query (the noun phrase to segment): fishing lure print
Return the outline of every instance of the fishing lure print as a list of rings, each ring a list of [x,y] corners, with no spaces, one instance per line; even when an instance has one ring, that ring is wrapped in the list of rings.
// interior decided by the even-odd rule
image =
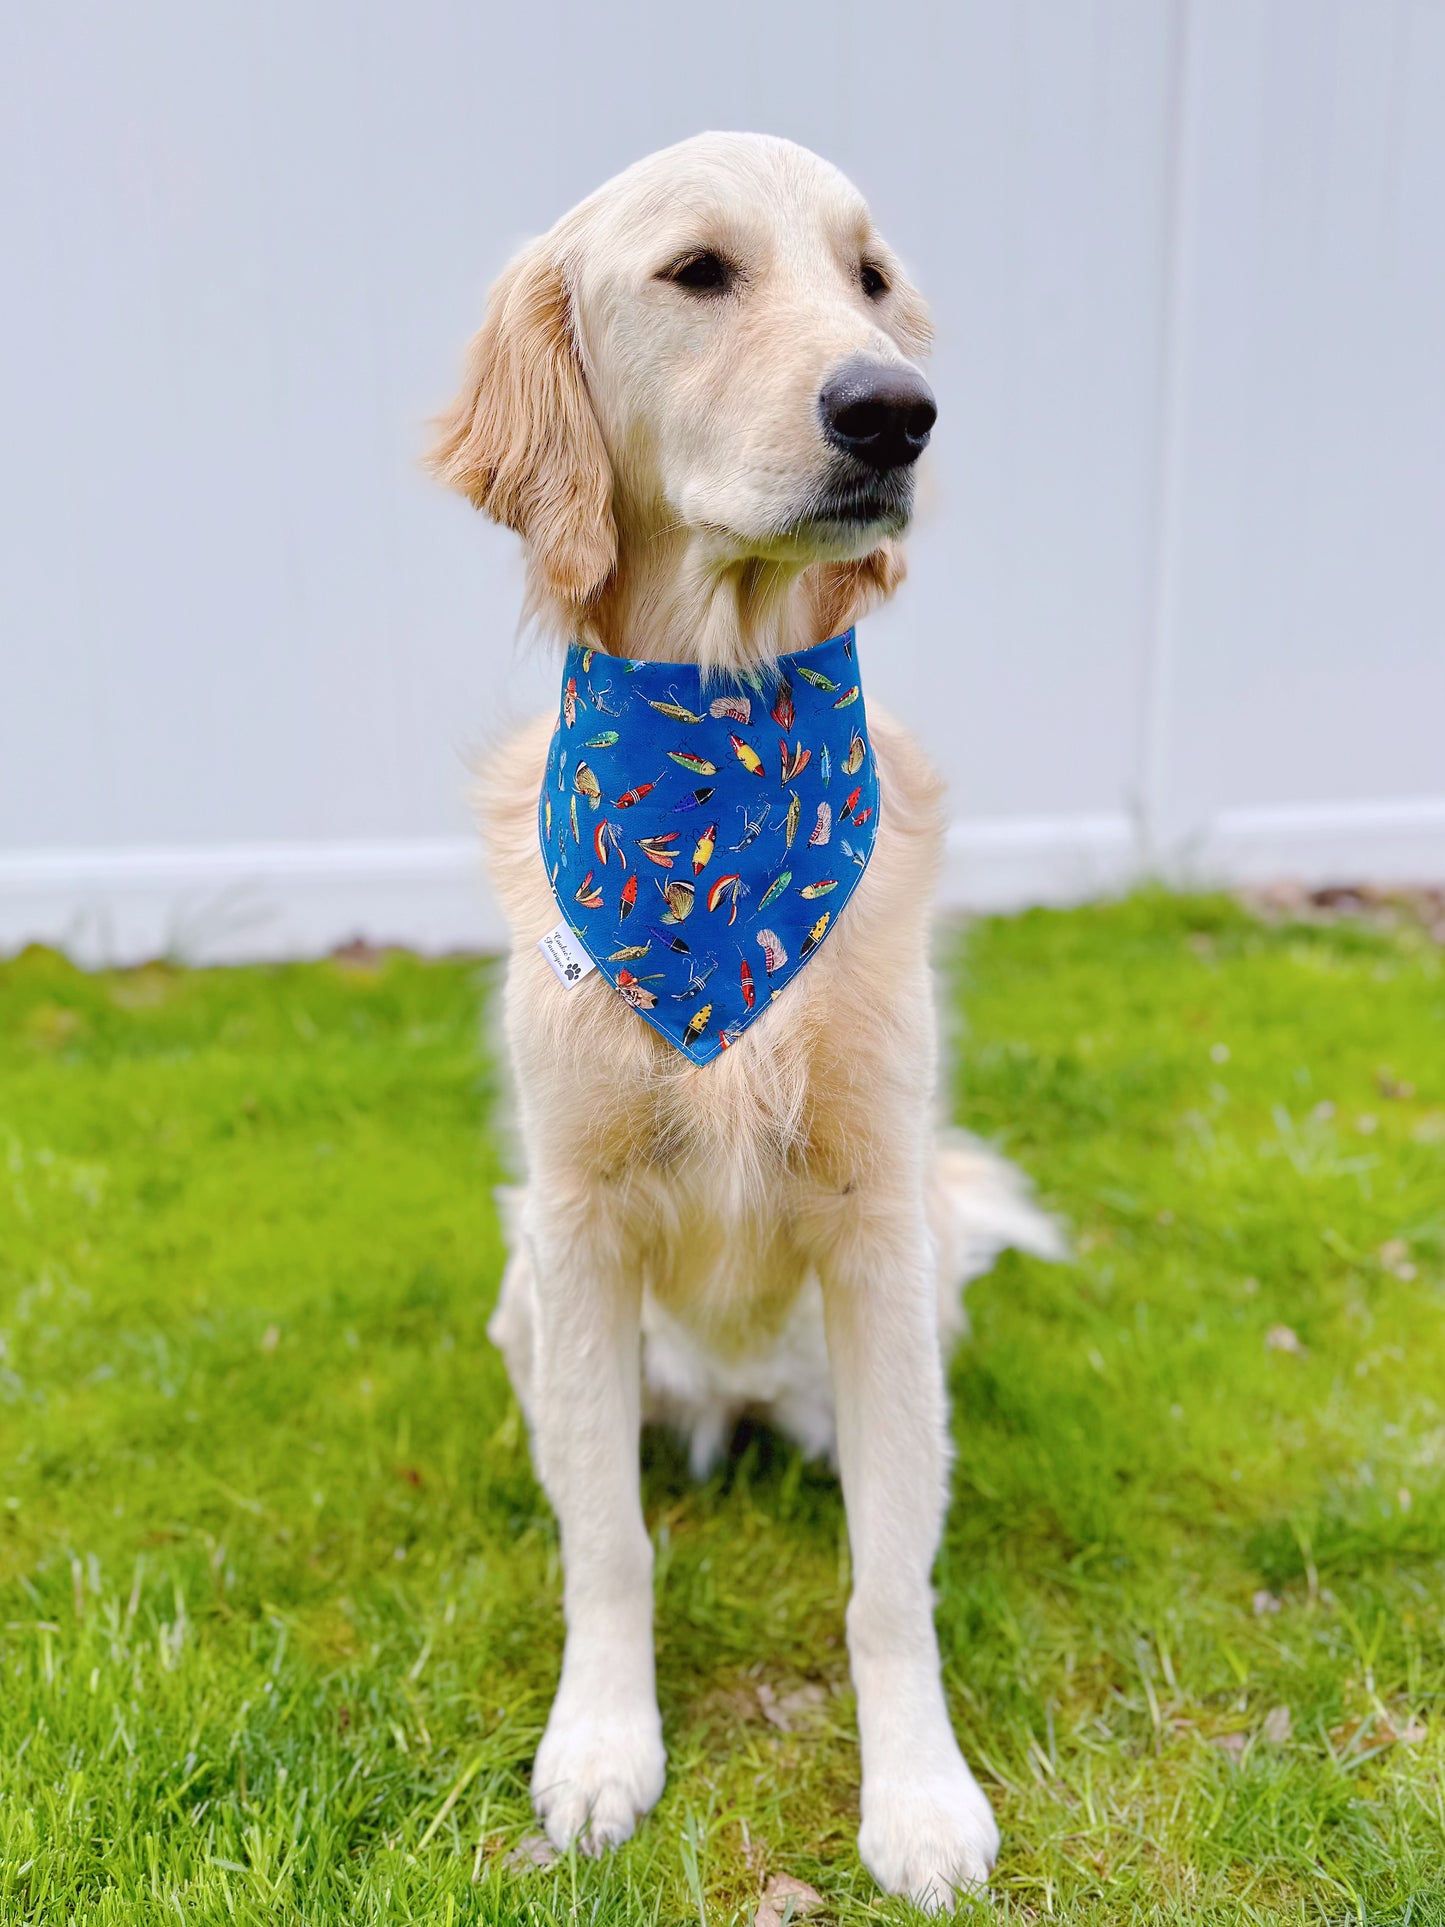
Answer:
[[[657,787],[657,783],[661,781],[660,777],[651,782],[645,783],[627,791],[615,800],[614,807],[619,810],[627,809],[642,801]]]
[[[764,766],[761,758],[749,743],[735,734],[729,734],[729,741],[734,753],[738,760],[749,773],[760,777],[764,776]]]
[[[658,713],[676,721],[692,724],[700,724],[703,719],[701,714],[690,710],[680,703],[671,699],[663,701],[645,697],[642,699]]]
[[[660,835],[637,839],[637,847],[655,864],[665,869],[670,869],[678,853],[668,847],[677,841],[680,832],[673,832]]]
[[[700,1007],[689,1023],[683,1037],[684,1045],[689,1044],[702,1034],[710,1020],[713,1006],[710,1002]]]
[[[683,922],[692,914],[695,901],[695,885],[685,880],[674,880],[665,885],[659,883],[657,887],[662,895],[667,906],[662,918],[663,924],[674,924]]]
[[[649,989],[631,972],[624,968],[617,971],[615,982],[616,988],[629,1004],[638,1010],[647,1011],[655,1007],[658,1000],[657,993]]]
[[[800,742],[793,751],[789,751],[786,739],[780,743],[782,772],[781,781],[784,786],[793,783],[806,767],[811,759],[811,750],[804,748]]]
[[[682,989],[671,993],[672,1002],[689,1002],[704,989],[718,968],[717,959],[711,956],[706,966],[699,970],[695,962],[690,962],[688,980]]]
[[[690,946],[678,935],[656,926],[650,926],[652,937],[674,954],[691,955]]]
[[[672,806],[674,814],[692,810],[705,805],[715,794],[715,787],[704,787],[689,792]]]
[[[729,926],[736,922],[738,904],[741,897],[747,893],[746,887],[738,873],[719,877],[709,890],[706,903],[709,912],[715,912],[725,900],[730,906],[728,920]]]
[[[765,968],[769,977],[788,963],[788,952],[775,932],[770,929],[760,929],[756,934],[756,941],[763,948]]]
[[[595,828],[593,841],[595,852],[600,863],[605,867],[609,860],[609,851],[617,856],[623,868],[628,865],[620,829],[604,817]]]
[[[801,819],[801,802],[797,792],[793,790],[785,819],[785,850],[791,850]]]
[[[774,879],[758,905],[759,914],[777,900],[787,889],[791,881],[792,873],[788,870],[784,870]]]
[[[740,842],[730,847],[733,853],[739,853],[746,850],[755,842],[765,826],[772,805],[764,805],[760,815],[755,819],[750,817],[746,806],[740,806],[744,819],[744,833]]]
[[[834,693],[839,685],[832,679],[810,667],[800,663],[795,665],[795,673],[808,684],[824,692]]]
[[[880,815],[878,777],[850,634],[741,672],[625,660],[573,643],[561,668],[537,811],[537,837],[564,925],[631,1011],[695,1064],[707,1064],[769,1013],[838,922],[874,849]],[[846,1012],[830,1008],[831,983],[822,979],[817,1019],[845,1049]],[[834,801],[833,775],[844,777]]]
[[[799,961],[805,960],[822,940],[830,921],[831,913],[825,911],[811,927],[799,950]]]

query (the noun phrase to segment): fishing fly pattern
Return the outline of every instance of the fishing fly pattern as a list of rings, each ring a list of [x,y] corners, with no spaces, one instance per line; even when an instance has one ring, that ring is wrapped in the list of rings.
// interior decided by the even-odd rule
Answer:
[[[573,644],[563,666],[558,716],[539,799],[538,830],[542,854],[564,920],[611,987],[648,1023],[696,1064],[707,1064],[766,1012],[835,926],[873,851],[879,817],[879,790],[851,631],[744,678],[702,674],[688,663],[633,663]]]

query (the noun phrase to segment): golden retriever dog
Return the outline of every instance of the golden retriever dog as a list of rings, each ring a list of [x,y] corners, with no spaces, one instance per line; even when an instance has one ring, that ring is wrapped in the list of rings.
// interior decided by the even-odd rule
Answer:
[[[654,1418],[682,1428],[701,1471],[722,1451],[740,1414],[757,1414],[841,1469],[854,1582],[845,1620],[862,1747],[860,1855],[883,1888],[938,1908],[987,1879],[999,1844],[993,1812],[956,1744],[942,1688],[930,1586],[950,1463],[943,1348],[962,1325],[961,1284],[1010,1242],[1049,1254],[1055,1236],[1006,1164],[935,1126],[936,1024],[928,958],[932,891],[942,843],[941,786],[911,738],[873,705],[869,720],[883,807],[872,857],[827,944],[723,1055],[699,1067],[642,1021],[599,973],[565,988],[537,948],[559,914],[538,846],[537,804],[554,716],[538,720],[494,755],[480,798],[491,871],[515,938],[503,1003],[527,1180],[504,1200],[512,1249],[493,1326],[531,1430],[536,1467],[560,1521],[567,1631],[559,1687],[534,1764],[533,1802],[553,1842],[599,1851],[626,1838],[662,1791],[666,1758],[654,1676],[652,1554],[640,1498],[639,1425]],[[917,361],[930,338],[926,310],[847,179],[815,155],[778,138],[708,133],[645,159],[599,189],[511,262],[494,289],[430,461],[437,476],[523,538],[533,618],[609,654],[739,672],[835,636],[899,581],[916,464],[936,411]]]

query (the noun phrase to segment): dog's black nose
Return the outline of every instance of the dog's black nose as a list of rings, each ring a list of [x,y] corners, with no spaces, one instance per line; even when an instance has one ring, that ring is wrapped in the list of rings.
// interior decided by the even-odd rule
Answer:
[[[937,412],[932,391],[920,373],[909,365],[881,363],[861,356],[846,361],[825,384],[819,396],[819,410],[825,437],[834,446],[877,470],[890,470],[914,463],[928,443]]]

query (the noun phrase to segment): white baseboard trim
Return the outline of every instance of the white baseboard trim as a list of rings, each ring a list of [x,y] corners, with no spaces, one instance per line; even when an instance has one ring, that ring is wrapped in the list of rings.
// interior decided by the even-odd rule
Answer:
[[[1290,878],[1314,887],[1335,883],[1366,882],[1384,885],[1439,885],[1445,882],[1445,796],[1364,801],[1351,804],[1312,804],[1222,811],[1193,847],[1186,847],[1174,869],[1185,882],[1195,875],[1243,885]]]
[[[1138,826],[1122,813],[1069,816],[956,820],[949,826],[939,899],[944,908],[983,912],[1010,911],[1038,905],[1062,906],[1116,893],[1138,877],[1145,866]]]
[[[427,953],[498,948],[506,936],[502,918],[483,876],[479,845],[470,837],[386,841],[0,853],[0,956],[33,942],[56,945],[83,965],[129,964],[164,954],[197,964],[318,956],[355,938],[400,943]],[[1171,880],[1188,885],[1256,883],[1288,878],[1313,886],[1349,882],[1445,884],[1445,797],[1229,811],[1195,837],[1179,840],[1161,867]],[[943,908],[983,912],[1079,902],[1124,889],[1147,870],[1137,825],[1119,814],[961,820],[950,827],[940,894]]]
[[[433,839],[31,852],[0,856],[0,956],[32,941],[53,944],[87,967],[129,964],[163,955],[196,964],[267,961],[318,956],[354,939],[401,944],[429,953],[497,948],[506,929],[483,875],[480,844],[471,837]]]

